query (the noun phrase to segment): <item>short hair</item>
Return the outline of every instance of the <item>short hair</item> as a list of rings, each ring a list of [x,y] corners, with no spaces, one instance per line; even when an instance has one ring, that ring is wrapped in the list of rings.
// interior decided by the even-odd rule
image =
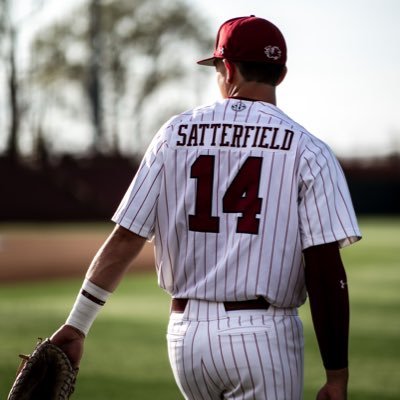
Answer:
[[[285,68],[284,65],[268,63],[233,61],[238,68],[241,74],[246,81],[253,81],[268,84],[276,87]]]

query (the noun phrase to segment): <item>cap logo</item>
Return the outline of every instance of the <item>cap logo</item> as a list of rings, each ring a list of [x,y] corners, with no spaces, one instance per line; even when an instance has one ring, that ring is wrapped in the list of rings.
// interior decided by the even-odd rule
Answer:
[[[281,58],[282,54],[282,52],[278,46],[268,46],[264,48],[264,52],[268,59],[277,60]]]
[[[218,49],[218,53],[221,55],[223,55],[225,51],[224,47],[222,46]]]

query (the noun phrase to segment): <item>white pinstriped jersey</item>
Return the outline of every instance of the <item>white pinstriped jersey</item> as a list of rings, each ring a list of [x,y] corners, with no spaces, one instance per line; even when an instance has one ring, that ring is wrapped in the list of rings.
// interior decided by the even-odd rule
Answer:
[[[148,148],[137,173],[113,218],[116,223],[148,239],[155,239],[156,264],[160,286],[174,297],[216,301],[238,301],[263,296],[276,307],[290,307],[302,305],[306,297],[302,256],[302,250],[310,246],[337,241],[342,247],[359,239],[360,235],[346,181],[341,168],[328,146],[305,130],[273,105],[264,102],[233,99],[227,99],[174,116],[159,131]]]

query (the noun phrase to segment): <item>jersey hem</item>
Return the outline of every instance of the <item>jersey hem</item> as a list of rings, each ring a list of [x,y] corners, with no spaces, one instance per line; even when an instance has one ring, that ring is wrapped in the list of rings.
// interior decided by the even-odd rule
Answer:
[[[353,231],[351,235],[343,236],[342,234],[332,233],[328,235],[313,237],[306,237],[303,243],[302,249],[304,250],[310,247],[334,242],[338,242],[340,248],[346,247],[362,239],[360,232]]]
[[[152,232],[140,225],[136,223],[132,223],[129,219],[124,218],[120,221],[119,219],[114,217],[110,219],[117,224],[130,231],[150,241],[152,240],[153,236]]]

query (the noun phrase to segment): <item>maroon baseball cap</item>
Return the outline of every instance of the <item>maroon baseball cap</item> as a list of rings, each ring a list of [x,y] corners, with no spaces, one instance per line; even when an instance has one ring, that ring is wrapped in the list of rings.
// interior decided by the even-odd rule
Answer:
[[[212,57],[198,61],[199,65],[214,66],[214,59],[225,59],[237,61],[260,62],[285,65],[287,56],[287,52],[285,40],[279,29],[272,23],[264,19],[252,16],[233,18],[223,23],[220,28],[217,35],[214,52]]]

